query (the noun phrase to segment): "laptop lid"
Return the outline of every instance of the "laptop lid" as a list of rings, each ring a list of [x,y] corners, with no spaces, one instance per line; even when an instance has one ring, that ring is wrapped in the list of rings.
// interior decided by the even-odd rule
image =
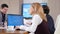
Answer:
[[[8,21],[7,25],[10,26],[18,26],[23,25],[23,16],[14,14],[8,14],[7,17],[7,23]]]

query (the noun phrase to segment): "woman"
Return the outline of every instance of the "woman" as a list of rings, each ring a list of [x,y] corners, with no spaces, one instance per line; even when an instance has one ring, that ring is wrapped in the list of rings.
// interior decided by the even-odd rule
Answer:
[[[49,34],[49,31],[47,30],[48,32],[44,33],[44,31],[41,30],[42,28],[39,30],[42,31],[38,33],[39,25],[43,23],[43,21],[47,22],[47,20],[44,14],[42,6],[40,5],[40,3],[33,3],[30,9],[30,13],[33,17],[32,17],[32,25],[30,27],[26,27],[26,26],[20,26],[20,29],[22,29],[27,31],[30,32],[29,34],[43,34],[43,33],[45,34]],[[41,33],[42,32],[42,33]]]

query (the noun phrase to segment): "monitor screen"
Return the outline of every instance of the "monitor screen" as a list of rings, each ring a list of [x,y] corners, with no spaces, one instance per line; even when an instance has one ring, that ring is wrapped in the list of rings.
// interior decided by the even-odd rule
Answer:
[[[27,18],[31,18],[32,17],[29,12],[30,6],[32,5],[28,4],[23,4],[23,17]]]
[[[23,4],[23,17],[28,18],[32,18],[32,14],[31,16],[29,12],[31,4]],[[47,3],[41,3],[41,5],[47,5]]]
[[[8,21],[8,26],[18,26],[23,25],[23,16],[19,15],[9,14],[7,15]]]

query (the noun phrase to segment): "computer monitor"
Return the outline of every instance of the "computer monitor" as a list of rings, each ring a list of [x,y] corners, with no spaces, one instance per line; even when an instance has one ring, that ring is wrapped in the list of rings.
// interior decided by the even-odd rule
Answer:
[[[31,4],[23,4],[23,17],[26,18],[32,18],[32,17],[29,12],[29,11]]]
[[[30,10],[31,4],[23,4],[23,17],[26,18],[32,18],[32,14],[31,16],[29,12]],[[47,3],[41,3],[41,5],[47,5]]]
[[[23,25],[23,16],[14,14],[8,14],[7,16],[7,20],[8,24],[6,25],[11,26],[18,26]]]

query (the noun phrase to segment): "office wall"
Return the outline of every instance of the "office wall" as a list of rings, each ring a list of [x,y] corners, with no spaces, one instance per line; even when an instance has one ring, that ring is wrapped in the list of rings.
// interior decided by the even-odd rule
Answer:
[[[50,9],[50,14],[53,18],[55,23],[57,15],[60,14],[60,3],[59,5],[60,1],[60,0],[31,0],[27,1],[29,0],[24,0],[23,3],[31,3],[36,2],[43,3],[41,2],[46,3],[47,3]]]
[[[31,3],[36,2],[43,3],[41,2],[45,3],[49,1],[47,0],[23,0],[23,3]]]
[[[0,5],[5,3],[6,4],[10,7],[9,8],[7,14],[21,14],[21,8],[22,0],[0,0]]]
[[[50,9],[50,13],[54,19],[55,22],[57,17],[60,13],[60,0],[49,0],[48,3]]]

